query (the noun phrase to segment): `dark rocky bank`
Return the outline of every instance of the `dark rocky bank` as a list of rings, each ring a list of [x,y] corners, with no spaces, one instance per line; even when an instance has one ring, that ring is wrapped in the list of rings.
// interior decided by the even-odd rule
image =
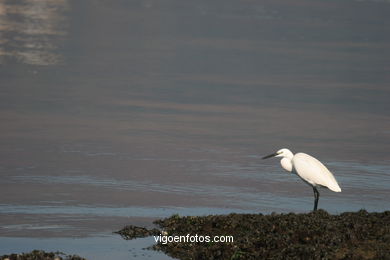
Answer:
[[[188,216],[182,217],[175,215],[169,218],[158,220],[154,222],[169,235],[176,236],[197,235],[217,236],[228,235],[234,237],[234,242],[224,243],[205,242],[201,243],[170,243],[164,244],[160,243],[154,246],[153,249],[160,250],[173,257],[181,259],[324,259],[390,259],[390,211],[379,213],[369,213],[364,210],[356,212],[348,212],[337,215],[332,215],[322,210],[314,212],[302,214],[293,213],[264,215],[260,214],[242,214],[214,215],[199,217]],[[151,230],[133,226],[128,226],[118,232],[126,239],[154,235],[159,235],[163,232],[155,229]]]
[[[63,253],[59,252],[47,252],[39,250],[33,250],[32,252],[19,254],[4,255],[0,257],[1,260],[87,260],[84,258],[80,257],[76,255],[67,255]]]

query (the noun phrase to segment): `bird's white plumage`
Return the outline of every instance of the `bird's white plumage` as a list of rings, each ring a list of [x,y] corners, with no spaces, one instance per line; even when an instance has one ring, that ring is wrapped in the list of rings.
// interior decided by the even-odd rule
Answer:
[[[292,159],[293,171],[306,182],[313,186],[322,186],[326,187],[335,192],[341,192],[341,189],[333,175],[320,161],[313,157],[307,154],[303,153],[296,153]]]

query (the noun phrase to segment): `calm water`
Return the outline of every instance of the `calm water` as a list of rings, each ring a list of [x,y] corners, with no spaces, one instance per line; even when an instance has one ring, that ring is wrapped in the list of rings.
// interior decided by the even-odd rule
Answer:
[[[390,209],[390,1],[384,1],[273,1],[248,1],[232,0],[202,1],[157,0],[101,1],[0,0],[0,254],[27,251],[36,248],[76,253],[94,259],[106,259],[110,255],[118,258],[162,259],[163,255],[141,249],[154,244],[152,240],[123,241],[111,233],[126,224],[151,226],[152,220],[178,213],[182,215],[225,214],[231,212],[308,212],[313,206],[313,191],[295,176],[283,172],[277,159],[262,161],[261,157],[286,146],[295,152],[303,151],[316,156],[334,172],[343,192],[322,191],[319,207],[333,213],[358,210],[381,211]]]

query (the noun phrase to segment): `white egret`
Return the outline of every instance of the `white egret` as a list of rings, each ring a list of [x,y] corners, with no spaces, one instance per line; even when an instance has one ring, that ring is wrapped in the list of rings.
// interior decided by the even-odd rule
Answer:
[[[313,211],[317,210],[318,201],[320,195],[317,189],[317,186],[321,187],[326,187],[331,190],[335,192],[341,192],[341,189],[332,173],[317,159],[307,154],[303,153],[298,153],[294,155],[289,149],[283,148],[274,153],[264,157],[261,159],[266,159],[272,157],[283,157],[280,162],[282,167],[287,171],[293,173],[297,174],[302,180],[308,184],[313,187],[314,196],[315,198],[314,203],[314,207]]]

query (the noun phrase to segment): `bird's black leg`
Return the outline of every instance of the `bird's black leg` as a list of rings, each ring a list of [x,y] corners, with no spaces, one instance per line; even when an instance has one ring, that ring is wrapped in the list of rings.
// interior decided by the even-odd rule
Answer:
[[[319,197],[320,195],[316,187],[314,186],[313,188],[315,200],[314,201],[314,207],[313,211],[316,211],[317,209]]]

